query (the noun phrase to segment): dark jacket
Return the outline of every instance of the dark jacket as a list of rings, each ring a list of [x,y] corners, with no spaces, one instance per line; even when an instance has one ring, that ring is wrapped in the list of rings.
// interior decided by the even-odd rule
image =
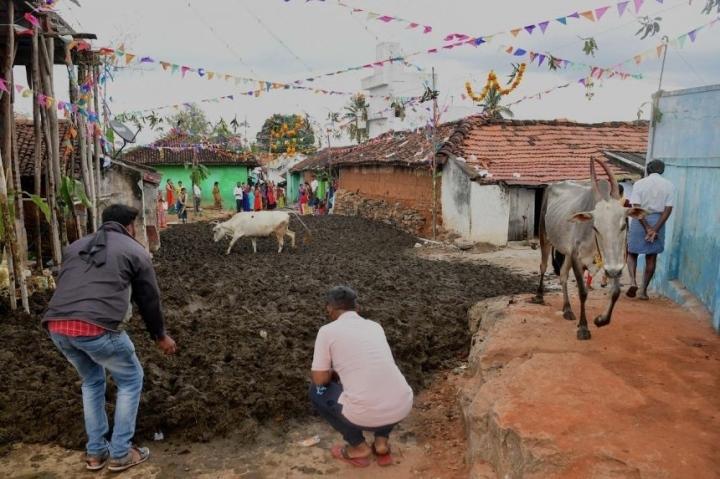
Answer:
[[[57,282],[57,288],[49,304],[48,310],[43,319],[43,324],[54,319],[72,318],[86,321],[116,332],[127,313],[130,305],[130,291],[152,339],[157,339],[165,335],[159,290],[150,255],[119,223],[107,222],[96,232],[73,243],[65,250],[63,263]]]

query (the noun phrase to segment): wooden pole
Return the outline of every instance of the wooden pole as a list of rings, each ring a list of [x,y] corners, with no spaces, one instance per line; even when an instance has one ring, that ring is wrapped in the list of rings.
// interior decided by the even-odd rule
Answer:
[[[88,191],[88,174],[86,160],[86,142],[85,135],[86,131],[84,117],[78,112],[71,116],[73,120],[77,133],[78,143],[78,154],[83,186],[86,192]],[[76,104],[79,98],[78,84],[80,79],[81,66],[78,66],[77,78],[73,64],[67,64],[69,83],[69,91],[71,103]],[[81,238],[84,234],[85,228],[81,224],[74,204],[70,205],[76,228],[77,238]],[[72,182],[75,179],[74,172],[75,165],[74,156],[75,151],[73,149],[66,175],[70,177]]]
[[[101,193],[101,147],[102,149],[100,138],[98,134],[94,132],[94,150],[93,155],[95,179],[95,224],[95,229],[99,228],[101,221],[100,219],[99,204]],[[100,76],[99,71],[99,66],[95,61],[95,57],[93,56],[92,74],[93,76],[93,98],[95,111],[99,118],[100,113],[99,90],[99,85],[98,85]]]
[[[437,164],[436,160],[437,152],[436,150],[437,146],[438,105],[436,96],[433,100],[433,128],[432,143],[433,147],[432,156],[432,236],[433,240],[436,240],[437,234],[437,183],[436,179],[437,173]],[[432,71],[432,83],[433,95],[436,90],[436,79],[435,70],[433,66]]]
[[[38,101],[38,95],[42,88],[40,81],[38,43],[38,32],[36,28],[32,38],[32,60],[31,71],[32,87],[34,92],[33,113],[34,143],[34,194],[40,198],[42,195],[42,136],[40,108]],[[42,216],[39,208],[35,207],[36,237],[36,268],[39,273],[43,270],[42,243]]]

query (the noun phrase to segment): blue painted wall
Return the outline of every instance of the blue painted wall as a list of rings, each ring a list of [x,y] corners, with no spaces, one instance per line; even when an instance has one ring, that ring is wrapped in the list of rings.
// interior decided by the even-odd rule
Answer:
[[[663,117],[651,130],[649,156],[665,161],[666,167],[664,176],[674,184],[676,189],[675,205],[673,213],[667,224],[665,253],[659,256],[658,269],[653,284],[654,289],[678,302],[683,303],[683,288],[691,292],[711,311],[714,328],[720,330],[720,84],[706,87],[663,93],[659,100],[659,109]]]

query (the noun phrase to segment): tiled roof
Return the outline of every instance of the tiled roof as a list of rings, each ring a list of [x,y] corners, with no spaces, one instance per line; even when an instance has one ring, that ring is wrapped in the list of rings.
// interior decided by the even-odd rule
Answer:
[[[34,176],[35,154],[35,139],[33,121],[26,119],[16,118],[16,127],[19,164],[21,176]],[[63,156],[63,139],[65,139],[70,127],[69,120],[59,119],[59,130],[61,161],[68,161]],[[79,161],[77,139],[75,139],[74,144],[73,158],[74,169],[76,173],[79,168]],[[44,140],[41,143],[41,161],[44,169],[48,162]]]
[[[478,172],[477,180],[481,181],[525,185],[540,185],[568,179],[589,179],[589,160],[593,157],[602,158],[605,150],[633,151],[638,152],[645,150],[648,137],[648,124],[644,122],[612,122],[592,124],[577,123],[569,121],[534,121],[512,120],[492,121],[477,116],[467,118],[459,124],[455,132],[439,153],[446,156],[450,154],[464,158],[468,167]],[[620,163],[611,163],[611,167],[618,178],[635,176],[636,171]]]
[[[258,162],[252,153],[237,153],[231,149],[229,143],[206,141],[199,142],[193,141],[183,134],[171,134],[147,146],[141,146],[128,151],[123,155],[123,159],[143,165],[155,166],[160,165],[181,165],[195,162],[205,165],[236,165],[257,166]]]
[[[294,167],[291,171],[302,171],[326,167],[330,164],[337,166],[372,165],[385,165],[418,167],[430,165],[432,160],[433,144],[433,139],[428,136],[428,130],[424,129],[396,132],[388,132],[358,145],[343,147],[326,148],[316,153]],[[457,126],[458,122],[444,124],[439,126],[437,136],[438,142],[442,143],[447,140]]]

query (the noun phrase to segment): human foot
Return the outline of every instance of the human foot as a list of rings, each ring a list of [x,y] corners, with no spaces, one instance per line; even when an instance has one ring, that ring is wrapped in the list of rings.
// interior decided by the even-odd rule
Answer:
[[[376,456],[377,462],[379,466],[388,466],[393,464],[393,459],[391,455],[391,450],[387,438],[376,438],[373,446],[373,450]]]
[[[131,447],[128,453],[125,457],[117,459],[111,459],[108,468],[110,471],[117,472],[123,471],[146,461],[150,455],[150,450],[146,447],[141,447],[131,446]]]
[[[634,298],[636,296],[638,289],[638,287],[634,285],[627,289],[626,296],[630,298]]]
[[[331,453],[333,457],[355,467],[366,467],[370,465],[370,460],[369,458],[371,451],[367,444],[364,443],[359,446],[353,447],[348,445],[346,446],[336,445],[331,448]],[[368,451],[363,456],[358,454],[363,454],[361,446]]]
[[[638,296],[637,296],[639,300],[645,300],[645,301],[649,300],[649,296],[647,294],[646,290],[641,290],[638,294]]]

